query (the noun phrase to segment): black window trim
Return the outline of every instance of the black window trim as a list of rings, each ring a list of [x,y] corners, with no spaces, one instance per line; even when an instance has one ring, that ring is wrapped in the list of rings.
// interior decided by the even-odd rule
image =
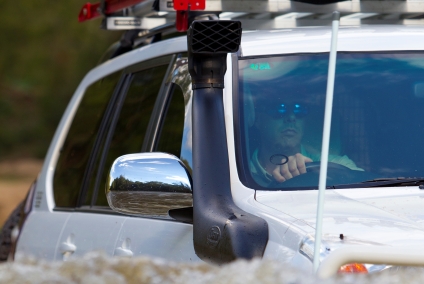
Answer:
[[[104,165],[106,161],[107,154],[118,119],[130,85],[133,78],[133,74],[131,74],[126,76],[125,82],[120,92],[118,97],[114,103],[114,110],[106,120],[110,120],[109,128],[106,132],[103,144],[103,148],[100,154],[98,168],[94,182],[94,187],[90,203],[90,207],[92,207],[96,204],[99,188],[99,184],[103,173]]]
[[[169,65],[166,72],[159,91],[152,113],[151,118],[148,125],[145,139],[143,143],[142,152],[151,152],[154,150],[155,140],[157,140],[160,128],[160,121],[163,115],[164,110],[166,106],[172,84],[169,79],[173,72],[175,68],[175,62],[179,56],[177,54],[173,54]]]

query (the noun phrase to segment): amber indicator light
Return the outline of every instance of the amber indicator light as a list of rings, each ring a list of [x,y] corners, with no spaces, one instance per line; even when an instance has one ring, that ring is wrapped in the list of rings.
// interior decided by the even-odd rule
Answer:
[[[341,266],[337,273],[368,273],[368,271],[365,265],[358,263],[352,263]]]

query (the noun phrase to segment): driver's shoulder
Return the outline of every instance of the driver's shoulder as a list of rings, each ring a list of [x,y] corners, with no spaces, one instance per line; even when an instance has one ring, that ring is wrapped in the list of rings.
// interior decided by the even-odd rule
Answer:
[[[301,154],[304,156],[309,158],[314,162],[320,161],[320,153],[315,151],[310,148],[309,148],[305,145],[301,145],[300,150],[301,150],[300,153]]]

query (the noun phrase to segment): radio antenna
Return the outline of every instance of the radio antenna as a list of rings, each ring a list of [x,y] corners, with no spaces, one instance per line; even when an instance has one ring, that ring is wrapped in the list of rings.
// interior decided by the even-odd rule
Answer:
[[[325,109],[321,156],[319,184],[318,202],[316,220],[315,242],[313,263],[314,271],[316,272],[318,268],[320,260],[320,254],[322,234],[323,211],[325,194],[328,163],[329,145],[332,115],[333,99],[335,76],[338,32],[340,16],[339,12],[335,11],[333,13],[331,42],[328,73]]]

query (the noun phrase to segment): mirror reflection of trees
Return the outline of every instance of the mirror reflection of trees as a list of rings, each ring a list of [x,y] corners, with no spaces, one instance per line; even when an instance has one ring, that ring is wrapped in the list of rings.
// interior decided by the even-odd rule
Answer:
[[[153,192],[151,191],[164,192],[191,193],[191,189],[182,182],[169,183],[165,183],[157,181],[150,181],[146,182],[138,181],[132,181],[126,178],[122,174],[118,178],[114,179],[110,187],[110,191],[146,191]]]

